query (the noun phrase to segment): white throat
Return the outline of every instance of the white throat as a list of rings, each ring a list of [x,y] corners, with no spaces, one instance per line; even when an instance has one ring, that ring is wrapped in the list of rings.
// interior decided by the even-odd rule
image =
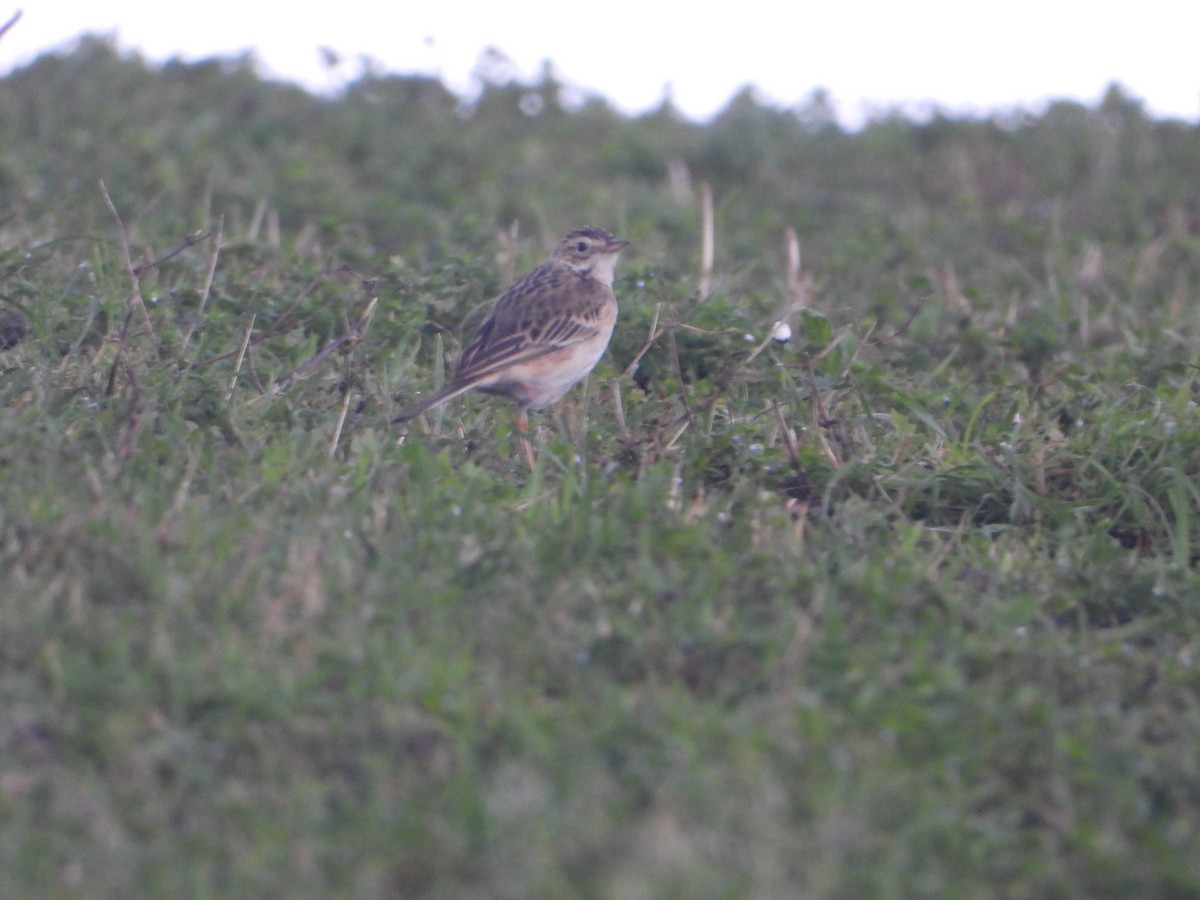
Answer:
[[[618,259],[618,253],[603,253],[597,257],[589,273],[590,277],[611,288],[615,275],[615,269]]]

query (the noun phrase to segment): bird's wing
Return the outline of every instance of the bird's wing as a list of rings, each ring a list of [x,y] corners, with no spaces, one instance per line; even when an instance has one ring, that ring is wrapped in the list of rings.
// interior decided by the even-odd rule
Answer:
[[[604,304],[610,300],[607,288],[598,282],[560,266],[544,264],[514,284],[498,298],[488,316],[463,352],[453,379],[454,383],[475,383],[507,367],[527,362],[595,336],[599,330],[597,321]]]

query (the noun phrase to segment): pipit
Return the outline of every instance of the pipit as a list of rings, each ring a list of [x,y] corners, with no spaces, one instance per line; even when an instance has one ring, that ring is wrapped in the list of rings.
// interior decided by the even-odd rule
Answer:
[[[528,409],[539,410],[556,401],[593,369],[610,341],[617,315],[617,305],[612,286],[619,251],[629,244],[600,228],[587,227],[569,231],[558,243],[547,260],[514,283],[497,298],[488,315],[462,353],[450,383],[393,419],[394,423],[408,420],[471,389],[505,397],[518,404],[517,428],[526,431]]]

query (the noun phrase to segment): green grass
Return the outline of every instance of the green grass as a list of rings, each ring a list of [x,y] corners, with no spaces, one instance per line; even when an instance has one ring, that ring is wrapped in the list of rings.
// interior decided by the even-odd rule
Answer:
[[[1200,532],[1196,186],[1197,128],[1148,120],[1116,90],[1097,111],[1065,104],[1019,122],[879,120],[853,136],[741,98],[707,127],[662,113],[627,122],[598,103],[526,120],[514,100],[554,86],[492,85],[467,119],[427,81],[367,80],[331,102],[258,81],[245,66],[208,64],[153,70],[90,44],[9,77],[0,124],[11,153],[0,164],[0,306],[23,313],[29,336],[0,353],[0,894],[7,896],[1185,897],[1200,893]],[[527,471],[503,401],[468,395],[404,430],[388,420],[440,377],[489,299],[561,230],[589,221],[635,238],[617,274],[622,313],[610,354],[584,386],[538,419],[536,470]],[[784,306],[783,228],[798,228],[813,292],[793,342],[750,356]],[[718,256],[713,297],[697,298],[699,207],[666,180],[673,157],[715,188]],[[137,276],[144,318],[97,178],[104,177],[138,263],[172,256]],[[357,337],[305,367],[376,298],[380,301]],[[517,217],[522,230],[510,251],[494,235]]]

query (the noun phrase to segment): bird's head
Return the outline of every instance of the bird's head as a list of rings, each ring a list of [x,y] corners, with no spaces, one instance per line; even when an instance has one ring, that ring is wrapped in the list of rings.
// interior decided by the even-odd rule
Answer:
[[[606,284],[611,285],[619,252],[631,242],[618,239],[603,229],[592,227],[585,227],[570,231],[560,240],[552,254],[551,258],[564,264],[581,275],[591,277]]]

